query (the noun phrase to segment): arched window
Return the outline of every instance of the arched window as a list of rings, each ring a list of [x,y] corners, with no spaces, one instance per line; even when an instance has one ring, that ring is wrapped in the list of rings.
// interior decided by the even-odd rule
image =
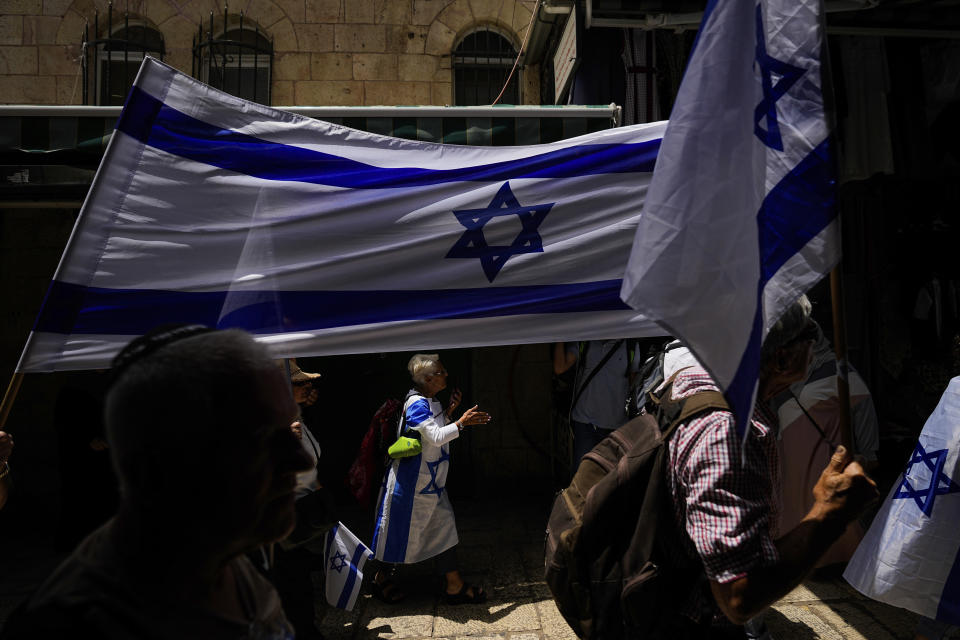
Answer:
[[[485,26],[473,31],[463,38],[454,50],[452,60],[454,75],[454,104],[462,106],[491,104],[502,91],[518,53],[507,37],[493,27]],[[520,87],[519,68],[514,73],[499,102],[506,104],[520,104]]]
[[[145,56],[149,55],[162,60],[165,52],[163,36],[158,30],[148,25],[144,20],[126,15],[122,23],[113,24],[112,5],[108,10],[105,36],[91,42],[85,36],[84,79],[84,104],[119,105],[123,103]],[[97,14],[94,24],[94,32],[99,34],[101,26]]]
[[[224,16],[224,22],[227,26],[218,36],[214,36],[212,15],[209,31],[204,32],[202,24],[194,49],[194,76],[215,87],[242,98],[265,104],[270,104],[270,86],[273,51],[273,43],[259,27],[241,14],[237,16]]]

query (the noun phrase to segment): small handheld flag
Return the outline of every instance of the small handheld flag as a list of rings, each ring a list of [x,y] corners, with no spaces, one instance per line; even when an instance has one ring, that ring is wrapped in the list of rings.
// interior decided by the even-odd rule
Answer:
[[[330,604],[341,609],[352,610],[360,590],[363,577],[363,567],[367,560],[373,556],[371,550],[358,540],[354,534],[339,522],[327,534],[325,555],[326,597]]]

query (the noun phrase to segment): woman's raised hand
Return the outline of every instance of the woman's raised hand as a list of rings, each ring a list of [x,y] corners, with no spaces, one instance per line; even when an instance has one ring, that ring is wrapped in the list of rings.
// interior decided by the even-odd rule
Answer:
[[[475,406],[465,411],[459,421],[460,425],[464,426],[490,423],[491,417],[488,413],[478,410],[478,405]]]
[[[447,408],[446,409],[447,416],[452,416],[453,413],[459,405],[462,399],[461,391],[457,388],[452,391]]]

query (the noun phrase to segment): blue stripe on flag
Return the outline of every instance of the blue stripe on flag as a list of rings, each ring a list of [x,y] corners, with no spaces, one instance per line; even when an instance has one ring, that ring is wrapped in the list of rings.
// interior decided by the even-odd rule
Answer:
[[[406,429],[414,427],[431,418],[432,414],[429,408],[429,405],[426,399],[421,399],[407,407],[404,423]]]
[[[367,551],[363,545],[359,544],[354,551],[349,567],[348,574],[336,606],[341,609],[347,609],[351,599],[359,570],[357,565],[362,557]]]
[[[382,561],[400,564],[405,561],[407,547],[412,517],[413,504],[416,493],[416,487],[423,454],[398,460],[395,485],[392,495],[385,497],[391,501],[389,520]],[[410,490],[404,492],[405,487]]]
[[[762,290],[762,284],[748,341],[738,369],[727,387],[724,394],[736,420],[736,431],[742,443],[746,442],[744,438],[748,430],[752,413],[754,393],[759,377],[760,354],[762,342]]]
[[[960,626],[960,552],[958,552],[955,557],[951,568],[943,587],[936,617],[936,620]]]
[[[337,327],[410,320],[480,318],[531,314],[623,310],[630,309],[619,297],[620,279],[582,283],[431,290],[326,291],[239,291],[194,292],[97,288],[56,281],[52,282],[43,312],[34,327],[35,331],[68,334],[140,335],[163,323],[199,323],[218,328],[242,328],[253,333],[271,333],[281,331],[306,331]],[[228,294],[234,311],[220,318]],[[277,327],[277,316],[283,317],[283,327]]]
[[[766,195],[758,215],[759,241],[762,270],[761,289],[787,261],[833,221],[836,216],[835,199],[835,183],[830,156],[829,137],[811,152]]]
[[[375,166],[323,152],[268,141],[203,122],[170,107],[134,86],[116,128],[145,144],[182,157],[262,179],[295,181],[358,189],[413,187],[461,181],[501,181],[520,178],[561,178],[600,174],[636,172],[652,172],[661,139],[639,143],[579,145],[514,160],[453,169],[431,169],[412,167],[388,168]]]
[[[836,218],[835,197],[835,183],[830,156],[829,137],[815,148],[767,194],[757,215],[761,268],[757,303],[748,343],[736,372],[724,394],[738,419],[737,431],[742,440],[746,433],[750,419],[750,407],[758,377],[762,341],[763,293],[765,286],[784,264]]]

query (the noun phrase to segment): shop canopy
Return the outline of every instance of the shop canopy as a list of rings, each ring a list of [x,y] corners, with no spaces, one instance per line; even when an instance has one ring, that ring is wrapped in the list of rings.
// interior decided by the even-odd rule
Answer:
[[[114,130],[121,106],[11,106],[0,107],[0,206],[38,206],[79,208]],[[334,124],[340,124],[363,131],[410,140],[463,145],[504,146],[548,143],[614,127],[619,123],[620,108],[615,105],[591,106],[519,106],[504,105],[493,107],[380,106],[376,107],[277,107],[282,109]]]

